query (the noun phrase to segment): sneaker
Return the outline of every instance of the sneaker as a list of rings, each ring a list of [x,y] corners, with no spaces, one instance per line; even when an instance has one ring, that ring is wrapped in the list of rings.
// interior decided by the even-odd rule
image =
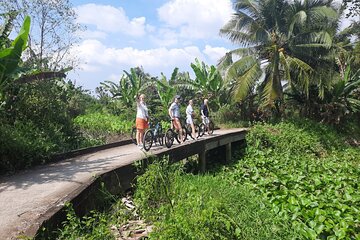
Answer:
[[[143,149],[143,145],[139,144],[140,145],[137,145],[139,149]]]

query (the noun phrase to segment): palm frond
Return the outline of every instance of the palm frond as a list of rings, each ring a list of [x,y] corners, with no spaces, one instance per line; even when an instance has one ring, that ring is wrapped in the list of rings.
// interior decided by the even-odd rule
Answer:
[[[334,21],[338,19],[338,14],[333,8],[326,6],[317,6],[319,7],[315,7],[311,8],[309,12],[311,22],[312,21],[318,21],[324,18],[325,18],[329,21]]]
[[[243,11],[248,12],[255,16],[259,16],[261,14],[259,9],[259,5],[257,1],[245,0],[241,0],[243,1],[237,1],[234,6],[235,10],[239,11]]]
[[[293,34],[293,30],[295,25],[302,27],[305,23],[307,19],[307,15],[305,11],[299,11],[294,15],[290,24],[288,35],[289,39],[292,34]]]
[[[330,35],[327,31],[321,31],[317,32],[312,32],[307,34],[299,35],[294,39],[295,44],[294,45],[295,47],[302,48],[317,48],[321,47],[324,48],[329,49],[332,47],[333,43],[332,37]]]
[[[224,35],[228,37],[232,42],[242,44],[245,46],[248,46],[252,44],[256,44],[257,43],[253,35],[247,33],[229,29],[227,30],[221,29],[220,31],[220,35]]]
[[[274,75],[273,74],[269,74],[265,80],[264,84],[264,88],[263,88],[261,97],[262,99],[261,107],[271,107],[274,105],[274,101],[279,98],[279,95],[274,83],[274,78],[273,80]]]
[[[244,99],[257,81],[258,81],[261,76],[262,72],[260,67],[260,63],[254,58],[250,56],[241,59],[234,63],[229,69],[226,76],[226,82],[233,86],[233,90],[232,93],[233,99],[238,101]]]

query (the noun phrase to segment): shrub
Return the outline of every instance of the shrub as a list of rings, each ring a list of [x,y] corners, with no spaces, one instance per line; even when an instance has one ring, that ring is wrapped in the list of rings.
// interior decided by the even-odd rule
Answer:
[[[72,239],[83,240],[94,239],[92,240],[101,239],[114,239],[114,238],[110,230],[109,221],[110,223],[110,216],[105,213],[100,212],[93,210],[87,215],[81,218],[76,215],[74,210],[69,203],[67,206],[67,221],[63,223],[64,228],[59,231],[56,239]]]
[[[0,126],[0,173],[3,173],[29,167],[36,164],[44,163],[49,157],[51,153],[57,149],[56,145],[53,143],[48,135],[36,127],[30,122],[26,123],[16,122],[15,125],[4,124]]]

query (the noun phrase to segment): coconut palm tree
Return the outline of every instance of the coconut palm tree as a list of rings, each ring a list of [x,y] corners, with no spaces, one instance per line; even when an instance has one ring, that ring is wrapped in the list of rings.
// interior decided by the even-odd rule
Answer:
[[[283,84],[286,80],[290,87],[300,87],[302,91],[307,92],[311,73],[313,69],[308,62],[308,58],[317,58],[332,46],[332,39],[333,29],[338,20],[338,14],[336,10],[331,4],[332,0],[296,0],[292,2],[284,0],[237,0],[235,4],[235,13],[230,21],[220,30],[220,34],[228,37],[232,42],[240,44],[242,48],[231,51],[222,58],[219,63],[219,69],[225,72],[226,81],[231,85],[233,98],[238,101],[244,99],[251,89],[258,84],[262,99],[263,106],[275,106],[279,112],[279,107],[283,99]],[[237,55],[238,59],[234,61],[233,56]]]

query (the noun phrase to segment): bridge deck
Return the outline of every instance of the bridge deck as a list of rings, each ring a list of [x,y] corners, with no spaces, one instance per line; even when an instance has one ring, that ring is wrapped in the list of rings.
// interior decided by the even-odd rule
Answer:
[[[61,206],[72,196],[85,188],[93,181],[95,176],[98,176],[117,168],[131,164],[135,161],[146,158],[149,153],[145,153],[139,149],[134,145],[126,145],[108,149],[47,165],[38,167],[7,177],[0,179],[0,239],[14,239],[20,234],[32,232],[36,231],[44,219],[44,215],[55,206]],[[216,130],[213,135],[204,137],[197,141],[187,141],[181,145],[175,145],[169,149],[165,147],[153,147],[150,153],[156,155],[164,155],[168,154],[176,158],[187,157],[184,155],[195,154],[201,149],[207,150],[229,142],[238,140],[245,137],[245,129]]]

